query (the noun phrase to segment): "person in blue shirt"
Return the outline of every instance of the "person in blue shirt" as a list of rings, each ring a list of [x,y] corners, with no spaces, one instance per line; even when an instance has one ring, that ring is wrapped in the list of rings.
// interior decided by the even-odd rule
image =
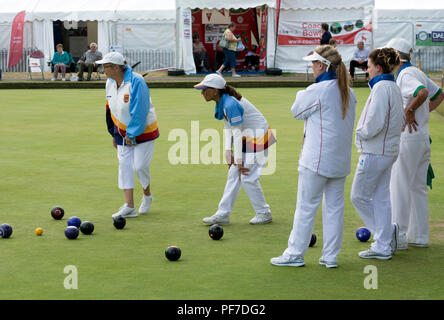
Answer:
[[[58,74],[60,71],[62,74],[62,81],[66,80],[65,76],[67,68],[69,68],[69,66],[71,58],[69,54],[67,52],[63,51],[63,45],[61,44],[57,44],[56,48],[57,52],[56,51],[53,57],[52,62],[52,63],[54,67],[54,74],[52,79],[50,80],[54,81],[57,80]]]

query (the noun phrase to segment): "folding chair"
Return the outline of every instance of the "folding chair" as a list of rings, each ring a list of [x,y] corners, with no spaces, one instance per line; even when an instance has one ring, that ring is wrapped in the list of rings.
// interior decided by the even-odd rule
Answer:
[[[31,79],[32,79],[32,73],[41,73],[42,79],[43,80],[44,80],[43,67],[42,63],[41,58],[34,58],[30,56],[28,56],[27,58],[28,64],[27,62],[28,68],[28,80]]]

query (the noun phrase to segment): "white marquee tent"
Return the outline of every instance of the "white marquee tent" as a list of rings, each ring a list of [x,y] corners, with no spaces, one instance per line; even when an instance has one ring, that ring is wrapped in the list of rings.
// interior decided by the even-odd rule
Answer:
[[[150,1],[130,0],[79,0],[66,2],[51,0],[1,0],[0,5],[0,49],[5,49],[9,47],[9,41],[11,25],[16,13],[26,9],[24,39],[24,47],[39,49],[44,53],[46,58],[51,58],[54,52],[53,21],[59,20],[68,22],[87,21],[97,21],[97,43],[101,52],[106,53],[112,45],[120,47],[124,50],[139,49],[163,49],[172,53],[172,64],[174,64],[175,38],[175,21],[176,15],[175,0]]]
[[[191,8],[210,9],[251,8],[266,5],[268,9],[267,36],[267,56],[266,66],[280,68],[285,72],[307,72],[307,65],[302,59],[315,45],[276,45],[276,0],[164,0],[160,1],[154,0],[145,1],[137,0],[78,0],[70,2],[51,0],[0,0],[0,50],[8,49],[12,20],[18,12],[26,9],[24,47],[38,49],[44,52],[46,58],[51,58],[54,50],[53,21],[96,21],[99,50],[106,54],[111,46],[118,46],[124,51],[154,49],[168,51],[174,58],[164,63],[164,67],[174,67],[184,69],[186,73],[195,73],[195,68],[192,53]],[[444,59],[444,46],[434,46],[418,45],[417,38],[425,37],[426,32],[431,37],[431,31],[440,31],[444,36],[444,2],[440,0],[411,1],[407,0],[338,0],[334,2],[322,0],[280,0],[279,33],[288,32],[288,27],[303,22],[312,23],[344,21],[360,19],[371,19],[373,31],[367,47],[372,48],[383,46],[393,37],[400,36],[410,40],[417,51],[437,50],[439,59]],[[355,44],[345,44],[337,46],[347,65],[355,49]]]

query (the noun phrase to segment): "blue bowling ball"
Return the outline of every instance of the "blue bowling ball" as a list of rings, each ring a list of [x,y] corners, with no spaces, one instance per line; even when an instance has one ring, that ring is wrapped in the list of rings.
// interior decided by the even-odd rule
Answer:
[[[76,239],[78,237],[79,233],[79,229],[77,227],[73,226],[68,226],[65,230],[65,236],[69,239]]]
[[[70,226],[76,226],[74,227],[79,228],[81,224],[82,223],[80,218],[74,216],[74,217],[69,218],[67,222],[67,225]]]
[[[371,234],[370,230],[364,227],[360,227],[356,232],[356,235],[357,239],[361,241],[361,242],[365,242],[369,240],[371,235]]]

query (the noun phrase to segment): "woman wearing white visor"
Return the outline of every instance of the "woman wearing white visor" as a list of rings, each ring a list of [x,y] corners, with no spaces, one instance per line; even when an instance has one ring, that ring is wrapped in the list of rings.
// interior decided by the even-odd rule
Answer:
[[[371,51],[368,60],[368,72],[371,79],[369,83],[371,91],[356,128],[355,145],[361,154],[355,173],[351,194],[351,201],[362,219],[373,235],[374,242],[369,249],[358,253],[361,258],[370,258],[386,260],[390,259],[397,249],[398,235],[398,224],[392,224],[392,216],[390,198],[390,181],[392,166],[398,155],[401,132],[404,124],[404,113],[401,92],[395,81],[392,71],[399,63],[399,54],[392,48],[382,48]]]
[[[263,224],[272,222],[272,216],[269,206],[266,202],[259,180],[268,155],[268,147],[275,143],[275,138],[265,118],[259,110],[232,87],[226,84],[224,78],[217,74],[210,74],[205,77],[203,81],[193,87],[200,89],[205,101],[216,101],[215,116],[216,120],[224,120],[225,150],[225,158],[229,167],[228,176],[223,196],[219,204],[217,212],[210,217],[204,218],[203,222],[210,225],[215,224],[227,225],[230,221],[230,214],[242,186],[246,192],[256,213],[255,217],[250,220],[250,224]],[[232,150],[234,145],[234,157]]]
[[[349,78],[347,70],[337,50],[328,44],[316,48],[314,52],[303,58],[306,61],[312,61],[316,83],[297,93],[291,112],[295,119],[305,121],[303,145],[299,161],[299,173],[296,209],[294,217],[293,228],[290,234],[287,248],[281,256],[271,259],[272,264],[278,266],[290,266],[299,267],[305,265],[304,256],[308,248],[311,238],[317,210],[322,200],[323,228],[323,250],[319,263],[329,268],[337,266],[337,258],[342,246],[344,210],[344,188],[346,177],[350,172],[352,142],[356,100],[354,92],[349,88]]]

